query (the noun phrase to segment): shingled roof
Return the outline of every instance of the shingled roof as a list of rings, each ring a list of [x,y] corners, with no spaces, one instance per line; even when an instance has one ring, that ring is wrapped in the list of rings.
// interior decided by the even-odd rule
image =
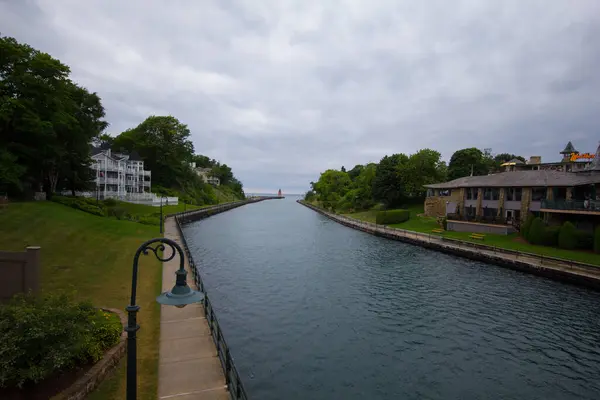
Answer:
[[[568,172],[544,170],[523,170],[519,171],[513,171],[481,176],[472,176],[460,178],[444,183],[425,185],[424,187],[432,189],[451,189],[467,187],[569,187],[596,183],[600,183],[600,173],[583,174]]]

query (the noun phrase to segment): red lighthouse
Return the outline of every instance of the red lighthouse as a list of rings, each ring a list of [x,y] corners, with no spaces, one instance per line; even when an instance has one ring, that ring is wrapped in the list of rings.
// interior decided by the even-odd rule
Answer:
[[[278,191],[278,197],[282,197],[282,192],[280,188]]]

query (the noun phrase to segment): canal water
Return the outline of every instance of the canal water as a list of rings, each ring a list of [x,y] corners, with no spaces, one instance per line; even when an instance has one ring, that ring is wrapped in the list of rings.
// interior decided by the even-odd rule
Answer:
[[[600,293],[577,287],[372,236],[337,224],[288,198],[248,205],[187,226],[185,233],[250,398],[260,400],[285,399],[600,399]]]

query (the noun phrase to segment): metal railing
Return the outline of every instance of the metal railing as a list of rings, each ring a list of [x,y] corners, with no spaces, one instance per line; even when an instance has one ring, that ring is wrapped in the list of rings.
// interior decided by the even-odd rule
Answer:
[[[542,266],[555,266],[567,268],[572,270],[576,269],[596,275],[600,275],[600,266],[571,260],[514,250],[456,239],[446,237],[442,236],[390,227],[343,216],[329,212],[306,202],[298,200],[297,202],[306,206],[324,215],[345,225],[372,232],[375,232],[390,236],[418,241],[425,243],[434,243],[451,245],[457,248],[473,252],[478,252],[485,251],[489,252],[498,258],[503,258],[503,256],[514,256],[515,260],[531,264],[535,262]]]
[[[591,211],[600,212],[600,201],[594,200],[576,201],[578,200],[541,200],[541,209],[563,210],[582,211]]]
[[[189,249],[182,227],[185,222],[185,215],[196,210],[188,212],[174,214],[176,225],[182,241],[184,251],[188,260],[189,266],[192,272],[192,277],[198,289],[202,291],[205,295],[203,304],[206,317],[222,368],[224,372],[227,387],[232,400],[247,400],[248,398],[240,377],[239,373],[234,364],[234,359],[231,354],[230,349],[226,342],[220,325],[218,321],[202,280],[192,255]],[[201,211],[213,210],[227,208],[224,206],[217,206],[199,210]],[[238,203],[247,203],[247,201],[243,201]],[[233,205],[229,202],[228,206]]]

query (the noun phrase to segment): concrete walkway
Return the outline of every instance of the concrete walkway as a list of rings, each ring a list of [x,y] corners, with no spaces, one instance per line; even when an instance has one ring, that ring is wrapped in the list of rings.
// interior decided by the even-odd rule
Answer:
[[[159,356],[158,399],[186,400],[200,399],[209,400],[229,399],[229,394],[226,387],[224,375],[206,319],[202,305],[198,303],[181,308],[170,306],[161,306],[161,318]],[[162,291],[170,290],[175,283],[175,272],[179,266],[179,257],[163,264]],[[174,240],[181,245],[181,240],[174,219],[170,218],[165,221],[164,232],[164,237]],[[187,259],[185,265],[188,272],[187,281],[190,286],[194,287]]]

